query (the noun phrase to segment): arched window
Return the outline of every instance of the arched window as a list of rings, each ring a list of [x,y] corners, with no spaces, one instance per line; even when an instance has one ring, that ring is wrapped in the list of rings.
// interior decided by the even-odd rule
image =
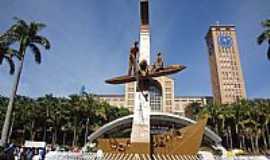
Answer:
[[[150,86],[149,89],[150,99],[150,103],[151,111],[154,112],[161,112],[162,110],[162,89],[158,82],[156,83],[152,83],[154,84]]]

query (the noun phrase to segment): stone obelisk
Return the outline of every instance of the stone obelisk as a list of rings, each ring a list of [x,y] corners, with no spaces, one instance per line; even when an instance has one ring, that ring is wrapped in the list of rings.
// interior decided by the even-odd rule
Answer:
[[[150,152],[150,105],[148,91],[144,91],[144,93],[143,93],[137,89],[135,95],[134,120],[133,118],[133,120],[131,136],[131,143],[136,146],[137,149],[138,147],[139,152],[143,152],[148,153]],[[150,38],[149,17],[149,4],[148,0],[140,0],[140,15],[141,19],[140,36],[140,47],[139,62],[143,61],[141,60],[146,60],[149,65],[150,63]],[[148,96],[148,98],[145,98],[146,93]]]

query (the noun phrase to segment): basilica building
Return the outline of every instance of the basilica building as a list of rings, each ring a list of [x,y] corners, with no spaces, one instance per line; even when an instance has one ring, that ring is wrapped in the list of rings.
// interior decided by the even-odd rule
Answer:
[[[198,104],[202,106],[207,104],[211,102],[213,98],[209,96],[176,96],[174,90],[175,84],[173,79],[167,76],[162,76],[164,77],[155,78],[155,85],[151,85],[149,89],[150,103],[152,113],[153,112],[164,112],[171,113],[183,116],[185,116],[185,108],[189,105],[193,103],[194,103]],[[108,103],[113,106],[122,107],[128,108],[131,112],[133,112],[135,100],[134,97],[135,97],[136,83],[132,82],[134,83],[129,83],[125,85],[124,90],[124,95],[115,94],[105,95],[96,95],[96,98],[100,100],[100,101],[104,101]]]

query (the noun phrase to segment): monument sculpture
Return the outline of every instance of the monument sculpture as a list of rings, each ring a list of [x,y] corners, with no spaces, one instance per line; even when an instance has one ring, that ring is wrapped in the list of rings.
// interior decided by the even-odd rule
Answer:
[[[134,46],[130,49],[128,75],[116,77],[104,81],[109,84],[123,84],[132,82],[136,82],[135,104],[134,109],[134,116],[132,125],[131,136],[130,138],[101,138],[97,140],[98,148],[103,150],[106,153],[122,153],[155,155],[156,154],[173,154],[194,155],[198,152],[202,139],[205,125],[207,121],[207,117],[200,120],[195,124],[178,130],[173,129],[160,135],[150,135],[150,113],[151,111],[149,99],[149,87],[154,84],[155,78],[172,74],[182,71],[186,68],[184,65],[177,64],[171,65],[164,65],[164,62],[160,52],[158,54],[156,62],[152,65],[150,63],[150,38],[149,15],[149,4],[148,0],[140,0],[141,25],[140,30],[140,42],[135,41]]]
[[[133,72],[133,76],[136,71],[136,65],[137,57],[139,50],[138,45],[137,47],[138,43],[136,40],[134,43],[134,48],[133,46],[130,50],[129,59],[129,64],[128,75],[131,76]]]

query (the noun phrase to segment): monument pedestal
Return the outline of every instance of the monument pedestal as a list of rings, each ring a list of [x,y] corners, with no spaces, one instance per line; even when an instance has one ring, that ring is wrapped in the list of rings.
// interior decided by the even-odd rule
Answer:
[[[148,92],[143,92],[145,93],[140,92],[136,92],[135,95],[135,100],[134,117],[132,125],[131,140],[132,147],[136,148],[137,151],[140,151],[136,153],[145,153],[149,154],[150,152],[150,106]]]
[[[183,127],[185,128],[171,130],[157,135],[152,135],[151,139],[153,139],[149,142],[133,142],[128,138],[120,138],[102,139],[98,139],[98,148],[103,150],[105,153],[122,154],[139,154],[156,155],[160,154],[169,155],[196,155],[198,152],[203,138],[205,125],[206,127],[208,116],[203,116],[197,123]]]

